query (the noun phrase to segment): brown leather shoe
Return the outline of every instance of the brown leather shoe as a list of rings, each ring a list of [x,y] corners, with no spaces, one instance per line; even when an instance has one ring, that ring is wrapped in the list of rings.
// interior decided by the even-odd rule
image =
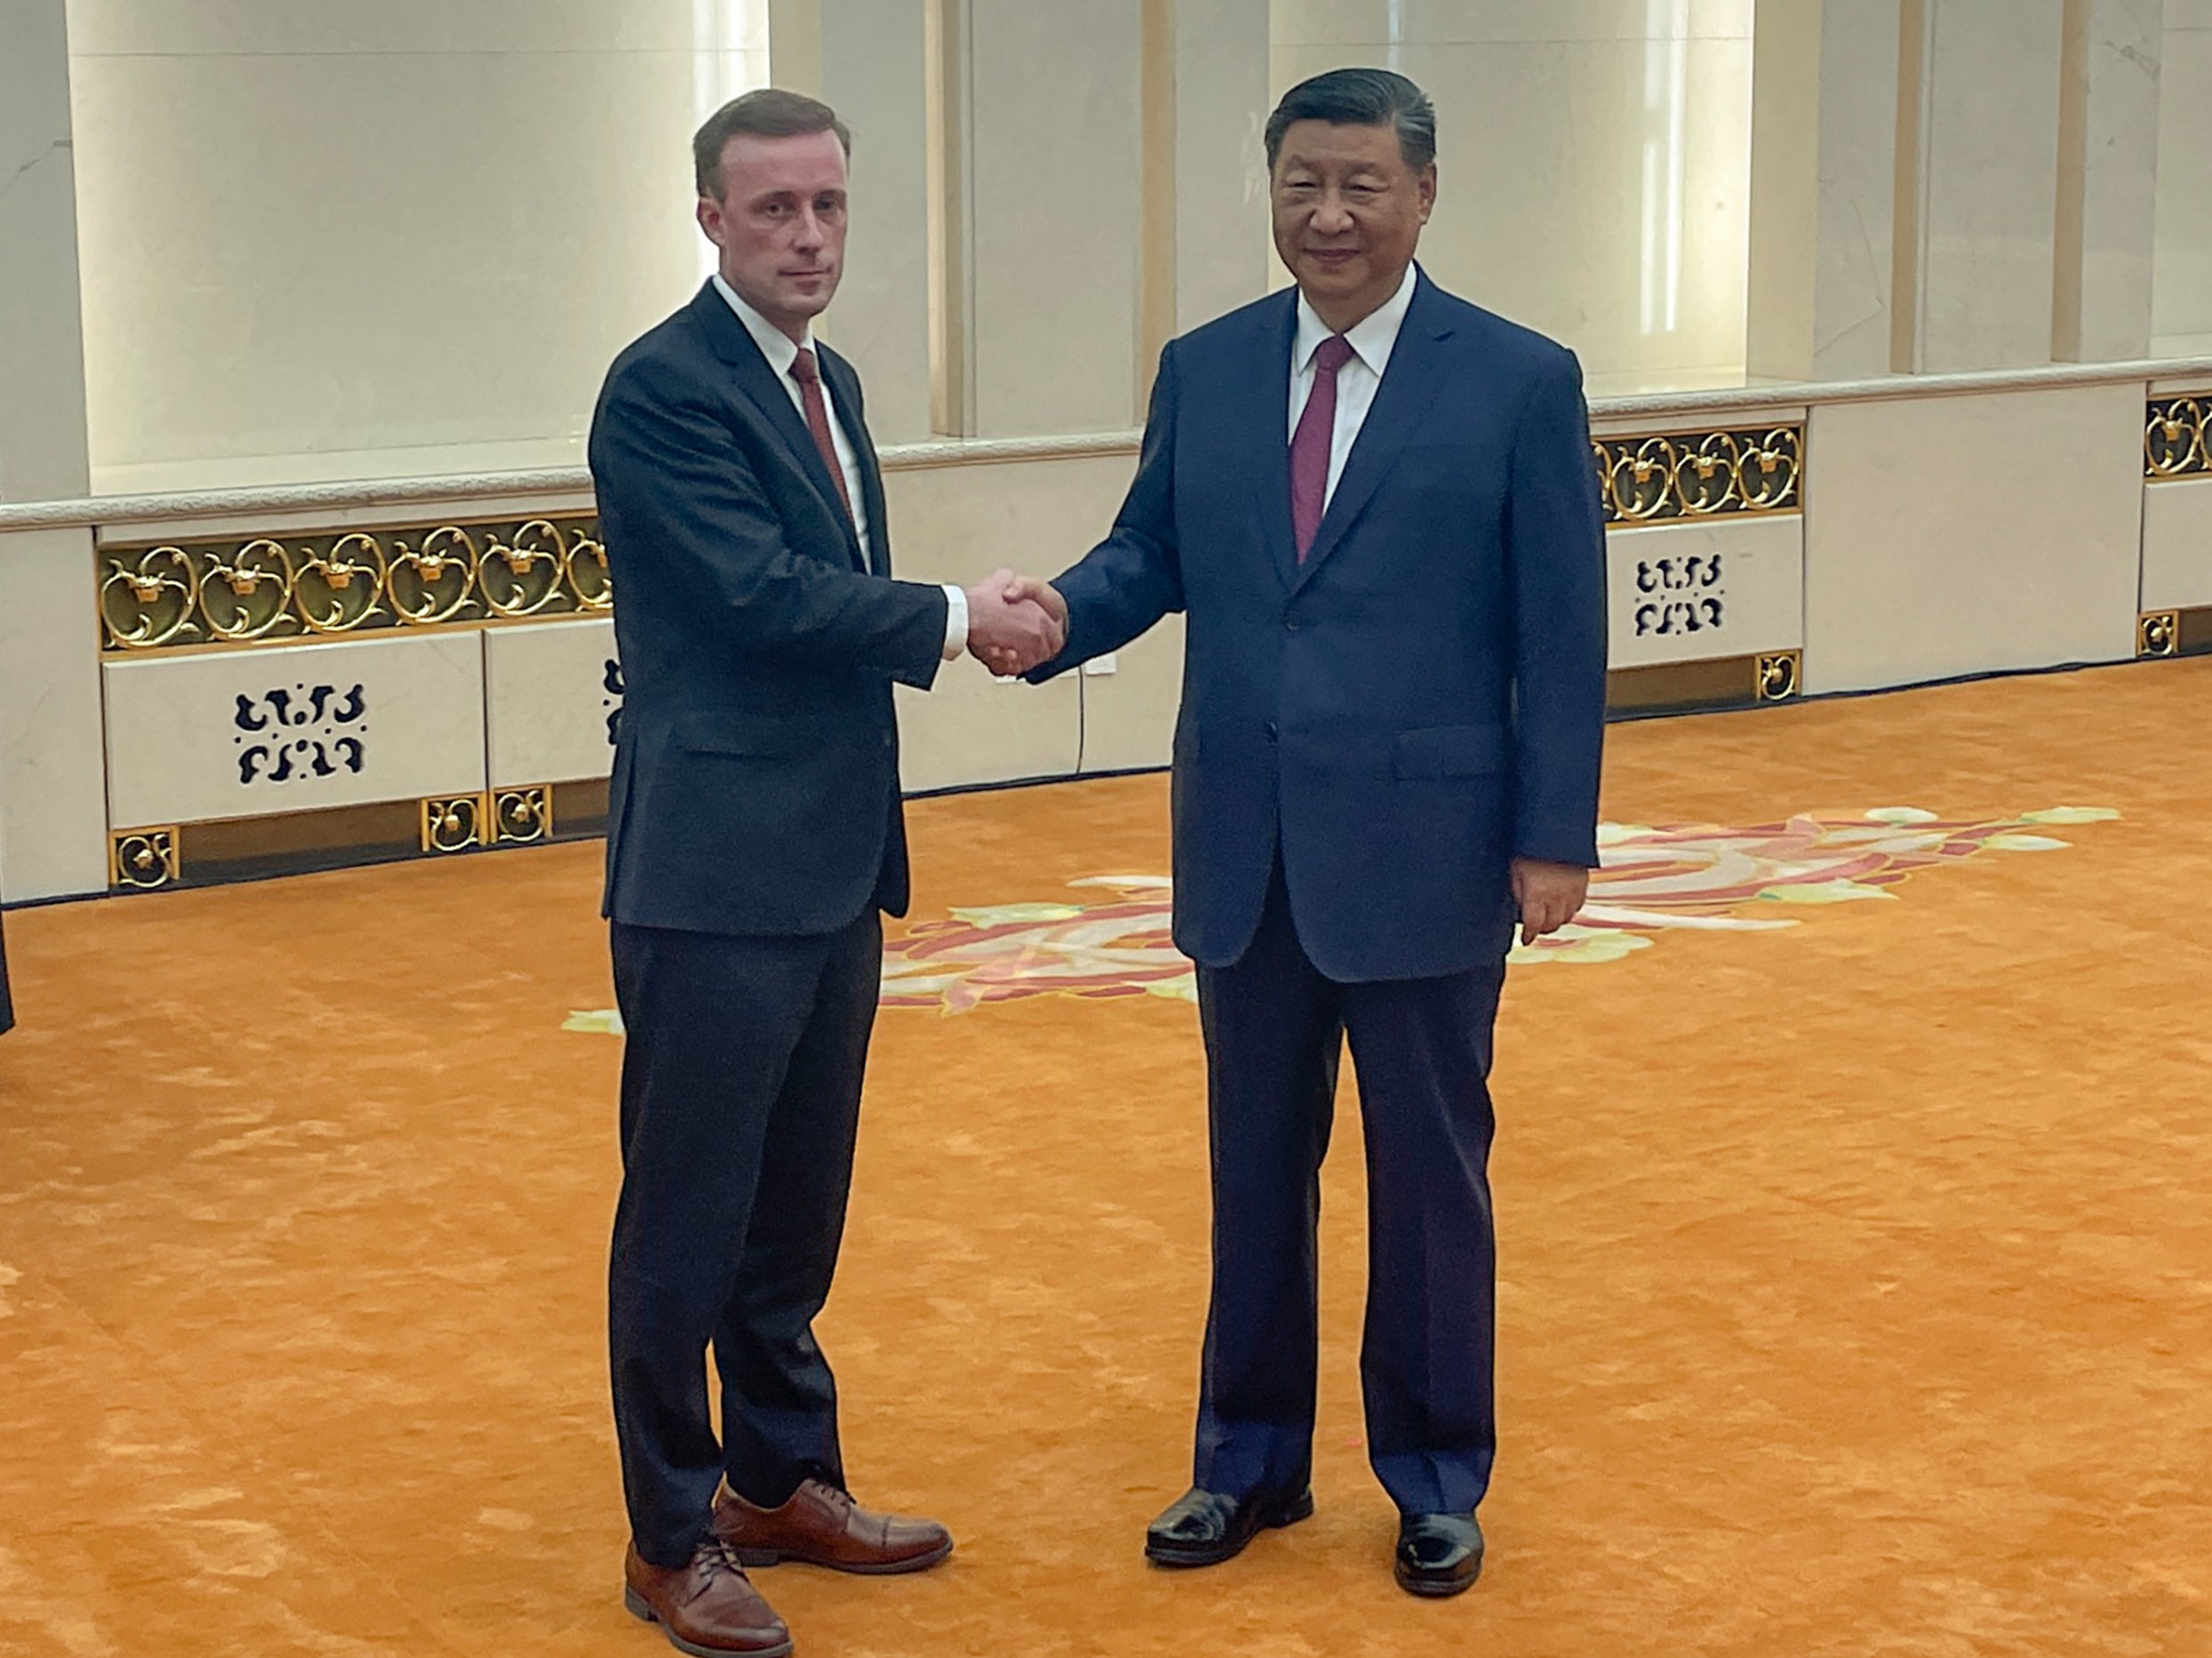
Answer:
[[[862,1574],[890,1574],[921,1570],[942,1561],[953,1550],[953,1540],[945,1527],[932,1521],[877,1512],[860,1508],[848,1493],[818,1479],[809,1479],[779,1508],[766,1511],[746,1501],[725,1484],[717,1491],[713,1508],[714,1530],[746,1566],[762,1566],[793,1560]]]
[[[695,1658],[786,1658],[794,1649],[788,1629],[751,1584],[737,1558],[718,1538],[699,1544],[689,1564],[678,1568],[660,1568],[644,1560],[631,1545],[625,1561],[625,1606],[633,1616],[659,1625],[671,1645]]]

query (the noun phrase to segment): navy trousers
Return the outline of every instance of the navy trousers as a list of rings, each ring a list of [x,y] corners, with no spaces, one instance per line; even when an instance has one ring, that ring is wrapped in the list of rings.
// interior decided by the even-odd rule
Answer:
[[[1209,1490],[1241,1496],[1297,1495],[1308,1484],[1315,1406],[1319,1173],[1330,1135],[1339,1055],[1348,1036],[1358,1083],[1368,1169],[1369,1258],[1362,1375],[1371,1466],[1402,1512],[1472,1512],[1487,1490],[1496,1443],[1493,1395],[1495,1254],[1487,1165],[1494,1123],[1487,1081],[1504,961],[1441,978],[1340,984],[1322,976],[1301,948],[1279,868],[1254,942],[1234,966],[1199,971],[1199,995],[1208,1064],[1213,1206],[1213,1288],[1204,1348],[1194,1482]]]
[[[747,1501],[777,1507],[808,1477],[843,1485],[834,1377],[811,1329],[830,1288],[845,1216],[866,1049],[880,992],[882,930],[874,906],[839,933],[819,937],[747,937],[611,924],[611,938],[616,994],[627,1034],[619,1097],[623,1182],[613,1229],[609,1281],[611,1365],[616,1427],[633,1537],[642,1557],[663,1567],[683,1564],[707,1534],[712,1494],[723,1477]],[[718,1442],[709,1409],[705,1354],[711,1344],[721,1383],[723,1436]]]

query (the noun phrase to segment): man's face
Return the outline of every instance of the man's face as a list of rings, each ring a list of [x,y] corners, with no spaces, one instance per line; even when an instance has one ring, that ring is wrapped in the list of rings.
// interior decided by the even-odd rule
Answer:
[[[1404,161],[1394,125],[1342,124],[1309,120],[1293,123],[1283,134],[1271,180],[1274,236],[1278,254],[1314,309],[1335,330],[1349,327],[1391,299],[1402,279],[1434,202],[1436,174],[1433,163],[1416,174]]]
[[[731,288],[758,313],[795,340],[804,338],[809,321],[827,309],[840,281],[847,226],[847,169],[842,146],[834,131],[773,139],[743,132],[731,137],[722,152],[722,200],[700,197],[698,219],[707,236],[720,249],[720,272]]]

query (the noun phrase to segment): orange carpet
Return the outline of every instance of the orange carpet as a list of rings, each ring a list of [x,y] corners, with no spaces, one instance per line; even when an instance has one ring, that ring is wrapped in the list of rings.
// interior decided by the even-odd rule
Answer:
[[[759,1575],[807,1654],[1401,1654],[2200,1658],[2212,1651],[2212,1038],[2211,663],[2200,660],[1633,726],[1612,733],[1606,815],[1641,830],[1857,824],[1979,825],[1921,860],[1838,872],[1773,851],[1727,898],[1667,900],[1695,926],[1631,921],[1580,953],[1515,970],[1500,1032],[1501,1448],[1483,1582],[1457,1602],[1417,1604],[1388,1581],[1392,1512],[1363,1464],[1354,1353],[1362,1287],[1357,1134],[1340,1131],[1326,1183],[1323,1389],[1314,1519],[1204,1574],[1151,1572],[1138,1555],[1144,1523],[1185,1485],[1206,1264],[1202,1109],[1194,1011],[1169,982],[1129,995],[1004,993],[954,1015],[934,981],[881,1021],[844,1265],[822,1333],[843,1384],[850,1465],[862,1496],[945,1518],[960,1552],[924,1579],[856,1582],[787,1566]],[[6,924],[22,1029],[0,1043],[0,1645],[7,1654],[650,1654],[668,1650],[618,1605],[622,1522],[603,1379],[602,1286],[619,1042],[590,1017],[611,1004],[591,844],[13,913]],[[1070,881],[1165,873],[1164,780],[1145,777],[928,801],[915,808],[919,928],[1050,927],[1119,895]],[[1156,947],[1100,959],[1138,982]]]

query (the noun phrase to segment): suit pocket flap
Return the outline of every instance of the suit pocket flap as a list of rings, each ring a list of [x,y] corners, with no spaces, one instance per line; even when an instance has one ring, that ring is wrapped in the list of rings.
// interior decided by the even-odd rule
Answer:
[[[816,721],[741,713],[707,713],[684,715],[675,721],[675,737],[677,745],[688,752],[745,756],[803,758],[818,754],[829,745]]]
[[[1505,743],[1502,729],[1489,724],[1430,728],[1399,733],[1394,741],[1392,756],[1393,775],[1401,778],[1429,778],[1482,775],[1502,769]]]

